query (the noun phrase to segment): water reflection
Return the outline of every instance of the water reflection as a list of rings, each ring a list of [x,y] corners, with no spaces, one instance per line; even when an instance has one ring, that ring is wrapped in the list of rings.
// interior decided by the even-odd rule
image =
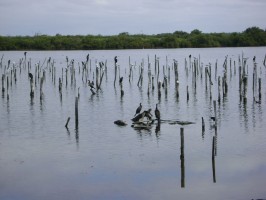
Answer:
[[[182,126],[180,129],[180,142],[181,140],[180,148],[180,152],[181,168],[181,188],[185,188],[185,162],[184,147],[184,129]]]
[[[75,132],[75,137],[76,141],[77,151],[79,148],[79,131],[78,127],[76,127]]]
[[[22,69],[21,75],[18,79],[17,88],[12,88],[8,102],[6,98],[6,92],[2,93],[0,110],[2,115],[0,129],[2,161],[0,165],[1,171],[1,180],[7,180],[11,175],[17,177],[26,175],[30,183],[35,182],[34,177],[22,172],[34,171],[38,175],[41,164],[46,164],[49,171],[52,165],[53,175],[64,178],[58,180],[58,185],[65,184],[64,180],[69,178],[75,180],[68,184],[69,188],[79,187],[81,199],[88,195],[86,188],[93,186],[99,191],[111,185],[114,191],[124,191],[126,196],[129,188],[137,188],[139,196],[134,199],[152,199],[147,193],[147,187],[155,189],[153,194],[169,195],[170,199],[184,195],[184,199],[193,199],[200,193],[205,193],[207,199],[218,191],[226,197],[231,196],[234,192],[231,186],[242,186],[236,191],[246,191],[256,185],[256,190],[263,194],[263,190],[258,187],[265,178],[264,173],[265,135],[263,129],[265,118],[265,92],[261,98],[261,104],[251,103],[249,95],[252,91],[247,91],[248,100],[245,105],[242,99],[239,103],[238,83],[238,76],[232,76],[230,67],[230,84],[227,96],[220,92],[221,98],[218,102],[216,127],[210,117],[215,116],[212,102],[218,95],[216,77],[222,69],[218,66],[212,87],[207,81],[205,88],[204,76],[195,78],[191,81],[192,66],[183,68],[182,58],[178,57],[180,63],[178,93],[174,83],[175,77],[170,70],[165,88],[161,88],[161,99],[158,94],[157,80],[163,76],[156,73],[149,81],[145,72],[138,88],[137,83],[139,77],[138,68],[132,71],[131,78],[128,84],[123,85],[125,95],[121,98],[121,90],[118,84],[113,86],[114,74],[111,66],[106,73],[106,83],[102,83],[102,89],[92,95],[87,84],[80,80],[81,74],[76,73],[77,83],[70,84],[70,71],[68,75],[69,80],[68,87],[62,74],[63,92],[60,94],[55,86],[55,80],[51,81],[51,73],[47,75],[47,80],[45,84],[45,99],[39,102],[37,90],[34,100],[29,98],[28,80],[22,78],[28,69]],[[149,130],[136,130],[125,127],[118,130],[110,123],[122,115],[125,120],[130,120],[130,112],[135,109],[133,104],[140,101],[144,105],[152,108],[157,100],[166,119],[183,119],[195,121],[196,125],[187,129],[180,145],[180,159],[177,156],[179,145],[179,140],[173,132],[176,126],[157,123]],[[67,115],[74,118],[73,103],[73,97],[76,93],[75,85],[81,85],[80,106],[80,124],[79,129],[66,130],[63,141],[59,134],[49,134],[55,132],[60,133]],[[13,157],[22,157],[33,159],[37,162],[24,162],[27,166],[19,169],[13,166]],[[78,173],[88,166],[86,160],[93,160],[97,165],[86,178]],[[73,152],[65,142],[72,135],[80,156],[73,156]],[[219,181],[219,187],[212,187],[213,183],[217,182],[216,167],[219,163],[219,172],[224,178]],[[210,165],[210,153],[212,136],[216,136],[214,142],[215,146],[212,161],[212,169]],[[185,178],[189,179],[189,187],[180,191],[173,187],[181,183],[181,188],[185,188],[186,184]],[[200,131],[200,120],[202,116],[205,120],[207,129]],[[13,189],[16,193],[20,189],[26,194],[29,187],[21,187],[19,180],[16,184],[21,188]],[[186,85],[189,85],[190,100],[186,102]],[[253,126],[254,134],[240,134]],[[138,156],[140,152],[148,157],[140,162]],[[207,50],[209,61],[213,56],[213,50]],[[31,52],[39,60],[43,58],[38,52]],[[59,156],[54,150],[58,152],[68,152],[68,156]],[[241,184],[244,180],[252,181],[252,186]],[[12,137],[5,138],[5,130],[10,131]],[[44,184],[54,186],[48,178],[44,180]],[[80,56],[83,52],[63,52]],[[137,52],[136,60],[142,56],[138,51],[125,52],[130,53]],[[87,77],[94,76],[94,65]],[[65,71],[65,61],[59,62],[58,67],[63,66]],[[219,159],[217,150],[218,134],[219,130]],[[184,136],[187,144],[185,161]],[[95,56],[102,55],[101,51],[94,51]],[[111,58],[114,52],[110,51],[106,56]],[[138,177],[142,178],[130,180],[127,177]],[[18,146],[22,151],[17,151],[12,150]],[[7,188],[13,191],[11,184]],[[35,132],[34,138],[29,133]],[[173,160],[179,164],[180,160],[180,169]],[[103,173],[110,179],[103,178]],[[50,52],[39,52],[43,55]],[[177,55],[173,49],[173,57]],[[21,133],[17,137],[18,128]],[[155,73],[152,66],[151,74]],[[150,95],[146,94],[149,87]],[[127,65],[121,62],[121,67]],[[91,150],[97,150],[92,155]],[[54,160],[59,160],[54,166]],[[4,124],[7,118],[9,123]],[[151,80],[155,82],[154,88]],[[163,75],[166,75],[167,67]],[[125,72],[125,78],[129,72]],[[40,87],[38,83],[35,88]],[[80,134],[89,132],[91,134]],[[212,181],[210,180],[212,170]],[[228,195],[224,193],[229,190]]]
[[[217,141],[216,140],[217,136],[213,136],[212,147],[212,166],[213,178],[213,182],[216,183],[216,177],[215,162],[215,158],[217,149],[216,146]]]

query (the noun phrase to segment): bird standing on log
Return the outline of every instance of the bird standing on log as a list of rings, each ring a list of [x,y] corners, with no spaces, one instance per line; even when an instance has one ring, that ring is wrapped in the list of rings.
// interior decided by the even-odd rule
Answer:
[[[160,121],[160,112],[157,107],[158,104],[156,104],[155,115],[155,116],[158,121],[159,123]]]
[[[142,108],[142,105],[141,102],[139,106],[136,110],[135,116],[140,113],[140,112]]]

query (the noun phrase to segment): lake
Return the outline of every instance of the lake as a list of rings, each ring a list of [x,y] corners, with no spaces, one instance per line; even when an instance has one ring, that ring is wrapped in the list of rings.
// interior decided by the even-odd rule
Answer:
[[[0,86],[5,88],[0,97],[0,200],[23,199],[27,200],[44,199],[222,199],[266,199],[266,133],[266,68],[263,63],[266,55],[266,46],[246,48],[167,49],[113,50],[89,51],[28,51],[25,58],[24,51],[0,51],[2,62],[0,66],[1,78],[5,73],[4,85],[0,81]],[[142,111],[151,108],[153,116],[157,102],[162,121],[159,125],[156,120],[150,129],[136,129],[131,126],[136,109],[142,102]],[[96,66],[102,79],[101,88],[92,95],[87,80],[96,82]],[[218,90],[218,85],[225,75],[228,88],[226,94]],[[29,71],[33,74],[34,98],[30,97],[30,87]],[[78,95],[78,128],[75,124],[75,100]],[[175,69],[178,65],[179,96],[177,97]],[[42,100],[40,97],[40,83],[45,72]],[[127,121],[128,126],[119,126],[113,123],[117,120]],[[246,74],[239,87],[239,69]],[[121,96],[119,77],[123,77],[123,96]],[[164,83],[159,97],[158,92],[157,81]],[[117,75],[115,83],[115,55],[118,59]],[[82,66],[88,54],[89,58],[86,68]],[[62,93],[59,92],[59,77],[62,81]],[[139,82],[141,67],[143,67],[143,79]],[[216,122],[211,119],[215,115],[214,100],[216,104]],[[154,90],[151,85],[150,77],[154,77]],[[183,131],[183,144],[181,149],[181,127]],[[194,122],[186,125],[171,122]],[[261,82],[261,97],[259,97],[259,78]],[[205,123],[205,131],[202,130],[202,117]],[[70,116],[68,128],[64,127]],[[101,69],[99,62],[105,63]],[[212,78],[210,84],[208,73]],[[253,60],[255,55],[256,68]],[[246,80],[246,90],[243,85]]]

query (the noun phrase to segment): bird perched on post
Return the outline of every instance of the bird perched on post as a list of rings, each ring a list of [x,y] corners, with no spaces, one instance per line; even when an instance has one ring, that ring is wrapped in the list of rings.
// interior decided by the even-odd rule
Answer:
[[[140,112],[142,108],[142,105],[141,102],[139,106],[136,110],[135,116],[140,113]]]
[[[155,116],[158,121],[159,123],[160,121],[160,112],[157,107],[158,104],[156,104],[155,115]]]
[[[33,80],[33,76],[32,73],[27,74],[29,75],[30,80]]]
[[[119,82],[120,86],[121,85],[123,81],[123,77],[120,77]]]
[[[91,89],[95,89],[94,84],[92,81],[91,83],[89,79],[88,82],[88,87],[89,85]]]
[[[115,65],[116,65],[118,61],[117,56],[114,57]]]

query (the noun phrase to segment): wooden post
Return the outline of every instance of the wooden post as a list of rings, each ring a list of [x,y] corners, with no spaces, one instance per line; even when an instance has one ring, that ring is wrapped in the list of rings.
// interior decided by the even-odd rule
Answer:
[[[182,126],[180,129],[180,130],[181,147],[180,148],[181,152],[180,156],[181,164],[181,188],[184,188],[185,186],[185,169],[184,156],[185,158],[184,153],[184,129]]]
[[[41,78],[40,87],[40,100],[44,99],[43,98],[43,94],[44,96],[43,91],[43,87],[44,77]]]
[[[243,77],[243,82],[244,86],[243,89],[244,93],[243,91],[244,95],[244,104],[248,103],[247,102],[247,77]]]
[[[218,76],[218,100],[219,106],[221,101],[220,88],[220,76]]]
[[[187,84],[187,101],[189,101],[189,86]]]
[[[75,97],[75,128],[78,129],[79,120],[78,119],[78,97]]]
[[[68,68],[66,68],[66,88],[68,84]]]
[[[214,111],[215,123],[215,130],[217,127],[217,117],[216,104],[216,100],[213,100]]]
[[[31,89],[30,93],[30,97],[33,98],[34,96],[34,87],[33,78],[31,78],[30,81],[30,91]],[[36,79],[36,78],[35,77],[35,79]]]
[[[9,91],[8,93],[9,85],[9,77],[7,75],[6,79],[7,77],[7,100],[9,100]]]
[[[203,116],[202,119],[202,132],[205,132],[205,124]]]
[[[178,100],[179,98],[179,82],[177,80],[176,85],[176,96]]]
[[[60,95],[62,92],[62,82],[60,76],[59,78],[59,89]]]
[[[115,86],[117,73],[117,66],[115,62],[115,73],[114,84],[114,88]]]
[[[69,116],[65,125],[65,126],[68,130],[68,124],[70,120],[70,118]]]
[[[259,80],[259,90],[258,88],[259,96],[259,103],[261,100],[261,78],[259,78],[258,82]]]
[[[5,74],[2,74],[2,92],[6,91],[5,90],[4,84],[5,78]]]

